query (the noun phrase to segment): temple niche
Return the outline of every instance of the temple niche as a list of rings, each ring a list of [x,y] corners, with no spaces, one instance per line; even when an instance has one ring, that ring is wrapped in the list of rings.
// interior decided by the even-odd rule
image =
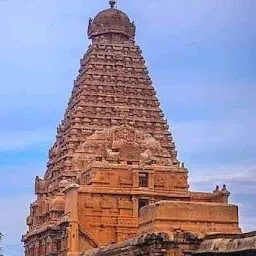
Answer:
[[[188,178],[188,168],[178,160],[174,141],[159,103],[140,48],[135,41],[136,26],[125,13],[115,8],[115,1],[110,1],[111,7],[98,13],[95,18],[89,20],[88,36],[91,41],[87,51],[80,61],[81,64],[64,117],[57,129],[56,140],[49,152],[49,159],[44,177],[35,179],[35,192],[37,199],[30,205],[30,213],[27,219],[28,230],[22,239],[24,243],[26,256],[38,256],[55,255],[62,256],[93,255],[158,255],[185,256],[211,251],[210,243],[215,244],[216,234],[242,239],[238,219],[238,208],[228,202],[230,193],[226,186],[208,193],[194,192],[189,189]]]

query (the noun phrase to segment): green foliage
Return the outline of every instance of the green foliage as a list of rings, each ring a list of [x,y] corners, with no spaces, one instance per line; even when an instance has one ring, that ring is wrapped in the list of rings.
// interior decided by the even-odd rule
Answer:
[[[0,231],[0,256],[3,256],[2,251],[1,242],[2,244],[3,235]]]

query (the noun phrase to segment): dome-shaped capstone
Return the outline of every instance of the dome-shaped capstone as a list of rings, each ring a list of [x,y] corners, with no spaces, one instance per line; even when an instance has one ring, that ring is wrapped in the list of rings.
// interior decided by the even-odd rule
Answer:
[[[111,33],[127,35],[130,39],[135,37],[135,31],[136,29],[134,23],[130,21],[129,17],[123,12],[117,9],[113,8],[109,8],[109,9],[104,10],[97,14],[95,18],[89,20],[88,35],[90,39],[99,35],[107,34]]]
[[[51,211],[61,212],[65,211],[65,199],[63,195],[57,195],[57,197],[53,199],[52,203],[51,204]]]

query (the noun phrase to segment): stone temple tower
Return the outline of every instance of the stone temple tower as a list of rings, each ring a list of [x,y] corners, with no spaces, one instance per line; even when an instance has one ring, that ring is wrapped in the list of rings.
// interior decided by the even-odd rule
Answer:
[[[115,1],[110,1],[110,8],[102,11],[89,21],[88,36],[91,40],[91,44],[80,62],[81,66],[63,119],[57,130],[56,141],[50,150],[46,173],[43,179],[37,177],[35,181],[35,192],[38,198],[30,205],[30,214],[27,219],[28,231],[23,237],[26,256],[62,255],[75,255],[94,248],[122,242],[145,233],[168,228],[170,235],[175,229],[188,230],[202,234],[210,232],[222,232],[239,233],[237,207],[228,204],[229,193],[225,188],[209,193],[190,192],[187,180],[188,170],[178,160],[174,142],[163,114],[140,48],[135,42],[135,25],[124,12],[114,8]],[[158,211],[163,222],[155,223],[151,216]]]

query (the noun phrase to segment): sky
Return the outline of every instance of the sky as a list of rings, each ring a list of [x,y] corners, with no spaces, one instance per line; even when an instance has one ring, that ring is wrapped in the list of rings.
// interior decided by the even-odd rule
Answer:
[[[137,25],[136,43],[141,47],[165,115],[176,143],[179,158],[190,171],[189,178],[191,190],[204,191],[212,191],[216,185],[226,184],[231,193],[230,202],[239,205],[241,226],[244,232],[256,230],[256,135],[256,33],[256,0],[189,0],[119,0],[118,7],[130,15]],[[30,204],[34,198],[34,181],[36,174],[41,176],[45,173],[48,150],[53,143],[56,133],[56,128],[63,116],[79,67],[79,61],[87,49],[89,42],[86,34],[89,17],[93,17],[101,10],[108,7],[108,0],[78,0],[74,1],[62,0],[0,0],[0,163],[0,230],[4,235],[3,248],[6,255],[15,256],[22,255],[21,235],[26,231],[25,218],[28,214]]]

